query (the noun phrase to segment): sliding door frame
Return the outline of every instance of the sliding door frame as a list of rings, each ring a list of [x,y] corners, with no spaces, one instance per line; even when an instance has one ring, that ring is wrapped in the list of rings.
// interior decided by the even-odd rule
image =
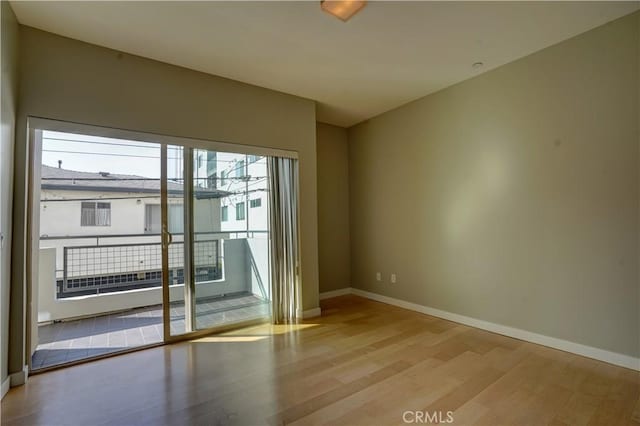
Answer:
[[[168,229],[168,192],[167,167],[167,144],[161,144],[161,153],[160,157],[161,169],[160,187],[161,189],[161,245],[162,277],[162,307],[163,337],[163,341],[166,342],[171,338],[170,327],[170,316],[169,311],[170,305],[169,282],[169,274],[165,272],[169,270],[168,250],[171,243],[171,235]]]
[[[87,134],[95,136],[115,138],[142,142],[157,143],[209,150],[241,154],[271,156],[298,159],[298,151],[289,150],[239,143],[234,143],[217,140],[211,140],[188,137],[167,135],[150,132],[130,130],[71,122],[30,116],[27,124],[28,128],[73,133]]]
[[[35,164],[41,155],[42,146],[35,143],[34,130],[55,131],[160,144],[161,150],[161,219],[162,223],[161,242],[162,250],[168,249],[171,237],[167,227],[168,219],[168,193],[167,182],[162,176],[167,176],[167,149],[168,145],[181,146],[186,150],[182,160],[191,162],[189,169],[193,169],[192,154],[193,149],[200,149],[223,152],[252,155],[271,156],[298,159],[298,151],[222,141],[161,134],[152,132],[131,130],[52,119],[28,115],[27,120],[28,149],[27,170],[27,188],[34,188],[41,164]],[[33,252],[34,245],[39,247],[39,241],[34,240],[39,230],[33,229],[32,216],[39,215],[39,203],[36,207],[34,198],[28,196],[25,217],[26,256],[22,264],[26,271],[25,308],[23,329],[25,333],[24,346],[24,363],[28,366],[29,374],[36,374],[97,359],[107,358],[144,349],[196,338],[214,333],[268,322],[267,318],[248,320],[218,327],[192,331],[173,336],[170,332],[170,317],[168,313],[170,304],[168,274],[162,273],[163,342],[131,348],[41,369],[34,372],[31,365],[31,342],[32,312],[37,302],[32,300],[33,287],[32,265],[38,265],[37,252]],[[169,270],[168,257],[163,255],[162,264],[163,272]],[[185,182],[190,181],[193,187],[193,176],[186,176],[187,167],[184,167]],[[192,299],[195,305],[195,287]],[[296,238],[300,239],[300,229]],[[186,155],[187,150],[191,155]]]

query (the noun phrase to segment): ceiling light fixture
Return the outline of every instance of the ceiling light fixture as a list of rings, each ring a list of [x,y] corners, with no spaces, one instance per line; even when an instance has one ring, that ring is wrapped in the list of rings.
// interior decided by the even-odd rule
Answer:
[[[346,22],[366,5],[366,0],[321,0],[321,9],[331,14]]]

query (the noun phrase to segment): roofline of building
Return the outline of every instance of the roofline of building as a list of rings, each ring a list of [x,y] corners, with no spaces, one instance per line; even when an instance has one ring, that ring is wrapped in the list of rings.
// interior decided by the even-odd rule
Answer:
[[[133,193],[154,194],[161,195],[159,190],[150,188],[133,188],[111,187],[89,186],[84,186],[64,184],[51,184],[43,183],[41,186],[42,189],[59,190],[96,192],[119,193]],[[230,195],[230,192],[218,190],[200,190],[193,188],[197,198],[221,198]],[[177,190],[167,190],[167,194],[183,194],[184,190]]]

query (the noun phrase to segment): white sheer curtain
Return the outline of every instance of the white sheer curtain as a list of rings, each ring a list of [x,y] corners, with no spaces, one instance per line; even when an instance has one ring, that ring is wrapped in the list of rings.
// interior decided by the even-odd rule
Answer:
[[[271,263],[272,308],[273,322],[277,324],[295,321],[300,296],[299,281],[298,212],[298,160],[276,157],[268,157],[269,182]]]

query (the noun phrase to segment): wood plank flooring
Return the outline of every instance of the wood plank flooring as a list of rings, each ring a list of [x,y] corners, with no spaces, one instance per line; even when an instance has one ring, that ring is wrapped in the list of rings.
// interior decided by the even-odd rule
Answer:
[[[353,296],[344,296],[322,301],[323,316],[298,325],[284,326],[264,325],[98,361],[31,377],[27,386],[12,389],[2,401],[2,425],[281,425],[399,425],[407,421],[428,423],[438,419],[447,422],[449,411],[454,424],[507,425],[640,425],[640,373],[582,357],[506,337]]]

